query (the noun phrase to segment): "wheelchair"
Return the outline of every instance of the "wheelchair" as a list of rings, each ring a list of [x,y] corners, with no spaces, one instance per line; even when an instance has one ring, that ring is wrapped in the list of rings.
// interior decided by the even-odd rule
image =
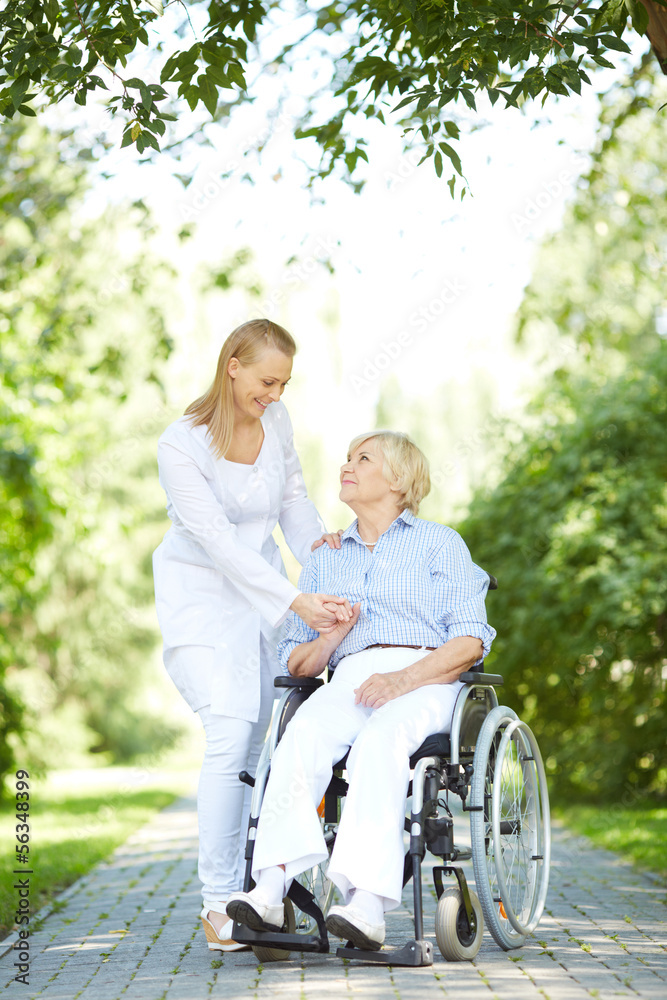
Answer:
[[[403,886],[413,879],[413,913],[415,937],[400,947],[371,951],[355,948],[350,941],[336,951],[338,957],[388,965],[425,966],[433,964],[433,945],[424,935],[422,888],[422,864],[427,850],[444,862],[432,869],[437,902],[434,937],[445,960],[472,960],[481,947],[484,923],[502,950],[518,949],[537,927],[546,903],[550,863],[550,818],[546,776],[538,744],[530,728],[509,708],[499,704],[496,688],[503,684],[502,676],[481,670],[461,674],[463,684],[454,707],[450,733],[430,735],[409,760],[413,776],[407,791],[412,803],[404,827],[410,838],[404,861]],[[235,922],[232,937],[251,946],[260,963],[287,959],[291,952],[330,952],[325,919],[335,891],[324,861],[293,880],[285,901],[285,920],[281,932],[254,931]],[[238,778],[253,787],[246,851],[245,892],[253,888],[252,861],[257,827],[275,748],[291,718],[311,693],[324,683],[320,678],[276,677],[275,686],[283,689],[254,778],[245,771]],[[318,809],[329,854],[333,848],[347,783],[344,779],[346,756],[334,766],[331,782]],[[455,846],[449,796],[457,795],[470,819],[470,848]],[[472,861],[476,892],[469,888],[463,869],[455,862]],[[498,586],[492,577],[490,590]]]

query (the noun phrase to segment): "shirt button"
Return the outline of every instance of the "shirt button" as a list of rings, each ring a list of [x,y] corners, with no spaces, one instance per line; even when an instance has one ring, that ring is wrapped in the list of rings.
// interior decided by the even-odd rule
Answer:
[[[258,472],[258,467],[256,466],[254,467],[253,468],[253,472],[256,473]]]

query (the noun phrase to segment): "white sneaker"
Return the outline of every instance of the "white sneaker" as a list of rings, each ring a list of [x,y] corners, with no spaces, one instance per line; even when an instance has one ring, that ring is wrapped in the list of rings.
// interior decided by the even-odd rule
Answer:
[[[256,931],[281,931],[284,923],[284,906],[282,902],[276,905],[270,904],[263,901],[255,895],[257,889],[250,892],[240,892],[232,893],[228,899],[226,909],[227,915],[237,922]]]
[[[338,905],[332,905],[326,918],[326,926],[329,931],[342,939],[351,941],[355,947],[365,950],[376,950],[380,949],[385,939],[386,930],[384,921],[378,924],[374,924],[367,921],[362,913],[354,909],[354,901],[346,906]]]

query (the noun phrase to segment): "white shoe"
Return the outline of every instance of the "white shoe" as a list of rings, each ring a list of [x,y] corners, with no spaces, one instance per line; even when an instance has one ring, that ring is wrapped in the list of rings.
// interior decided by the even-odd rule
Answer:
[[[346,906],[338,905],[332,905],[326,918],[326,926],[329,931],[342,939],[351,941],[355,947],[365,950],[376,950],[380,949],[385,939],[386,930],[384,921],[378,924],[374,924],[367,921],[362,913],[354,909],[354,901]]]
[[[209,915],[211,908],[205,904],[201,913],[201,917],[208,945],[209,950],[217,950],[225,952],[249,950],[251,946],[234,941],[231,937],[234,922],[230,919],[225,922],[218,933],[214,925],[209,919]]]
[[[227,902],[226,910],[228,915],[237,922],[246,926],[255,931],[281,931],[284,923],[284,906],[282,902],[276,905],[268,904],[255,896],[256,889],[250,892],[237,892],[230,895]]]

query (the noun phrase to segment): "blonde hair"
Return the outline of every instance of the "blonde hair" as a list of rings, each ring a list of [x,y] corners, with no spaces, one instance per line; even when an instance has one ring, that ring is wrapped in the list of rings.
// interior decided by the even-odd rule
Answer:
[[[349,444],[349,455],[361,444],[370,439],[377,439],[384,459],[383,474],[387,480],[398,487],[399,501],[402,509],[407,509],[416,515],[421,501],[430,491],[431,487],[428,461],[416,444],[405,433],[387,430],[379,430],[356,436]]]
[[[243,367],[256,363],[266,348],[274,348],[290,358],[296,353],[296,343],[284,328],[267,319],[255,319],[240,325],[227,337],[219,354],[214,381],[208,390],[186,408],[185,415],[191,417],[193,426],[206,425],[217,457],[222,458],[231,444],[234,422],[232,379],[227,370],[230,359],[236,358]]]

